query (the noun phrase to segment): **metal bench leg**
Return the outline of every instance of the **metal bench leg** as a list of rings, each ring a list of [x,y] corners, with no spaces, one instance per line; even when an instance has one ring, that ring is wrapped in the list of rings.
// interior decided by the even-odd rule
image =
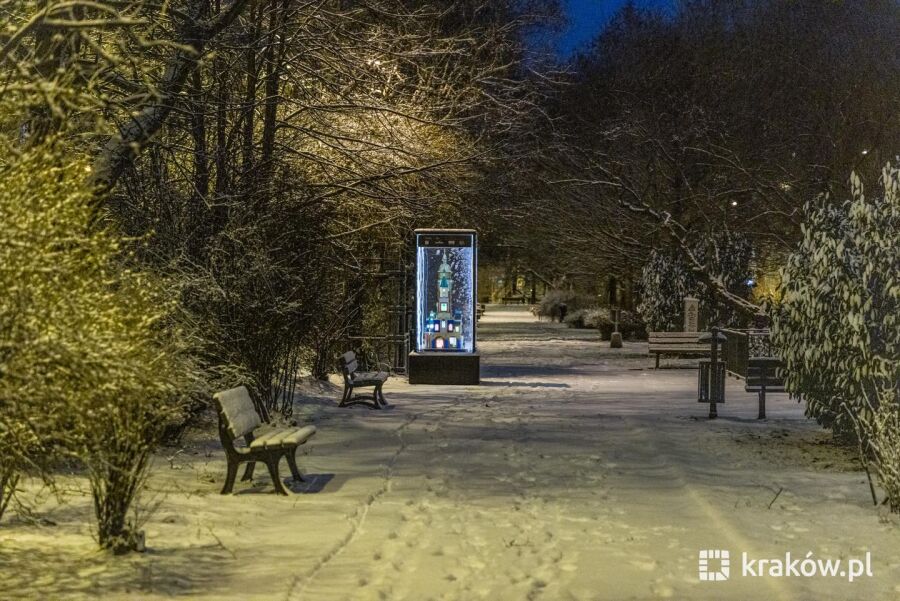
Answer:
[[[655,369],[657,369],[659,368],[660,358],[660,353],[656,353],[656,356]]]
[[[372,409],[380,409],[381,407],[378,403],[374,391],[372,395],[364,395],[355,396],[338,406],[347,407],[355,405],[364,405]]]
[[[238,462],[235,460],[228,459],[227,466],[227,473],[225,482],[220,494],[226,495],[232,492],[238,468]]]
[[[353,393],[353,386],[345,386],[345,387],[342,399],[339,405],[340,407],[346,406],[348,402],[352,399]]]
[[[288,495],[288,492],[285,488],[283,483],[280,478],[278,471],[278,464],[280,459],[280,455],[268,456],[265,461],[272,480],[274,485],[276,494]]]
[[[246,467],[243,475],[240,481],[247,481],[252,480],[254,472],[256,461],[249,461]]]
[[[381,407],[386,407],[388,404],[382,390],[382,384],[376,387],[377,398],[379,403]]]
[[[380,409],[382,408],[379,397],[380,387],[376,385],[373,390],[372,397],[372,407],[375,409]]]
[[[759,396],[759,400],[758,419],[766,419],[766,390],[764,382],[758,394]]]
[[[765,419],[766,415],[766,410],[765,406],[766,396],[767,372],[766,366],[764,364],[761,369],[761,378],[759,396],[759,402],[758,419]]]
[[[295,481],[306,482],[298,468],[295,455],[297,448],[294,448],[286,451],[285,454],[286,459],[293,477]]]

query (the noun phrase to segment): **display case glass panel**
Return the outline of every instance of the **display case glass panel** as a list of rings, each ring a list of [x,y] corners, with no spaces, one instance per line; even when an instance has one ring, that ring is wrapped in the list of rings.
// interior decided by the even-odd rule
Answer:
[[[416,348],[417,352],[473,353],[475,349],[476,234],[470,230],[416,230],[417,254],[417,311]]]

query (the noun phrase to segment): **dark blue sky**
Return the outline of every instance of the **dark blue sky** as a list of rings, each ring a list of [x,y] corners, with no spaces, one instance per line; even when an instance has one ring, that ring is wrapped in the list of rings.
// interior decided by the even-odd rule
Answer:
[[[568,19],[568,27],[560,36],[554,45],[561,56],[569,56],[582,45],[591,40],[609,19],[628,0],[563,0]],[[669,7],[674,4],[674,0],[636,0],[635,4],[640,7],[652,8]]]

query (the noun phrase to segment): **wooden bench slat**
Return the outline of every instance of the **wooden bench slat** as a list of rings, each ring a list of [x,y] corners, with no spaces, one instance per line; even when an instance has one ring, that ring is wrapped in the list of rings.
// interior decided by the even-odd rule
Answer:
[[[648,336],[652,337],[665,338],[689,338],[695,340],[699,338],[703,333],[701,332],[649,332]]]
[[[708,345],[677,345],[666,344],[664,345],[650,345],[650,352],[664,352],[668,351],[677,352],[703,352],[707,353],[711,351]]]
[[[313,426],[307,426],[300,428],[274,429],[256,438],[250,443],[249,448],[252,449],[264,448],[269,449],[280,447],[286,447],[297,446],[306,442],[310,437],[316,433],[316,428]]]

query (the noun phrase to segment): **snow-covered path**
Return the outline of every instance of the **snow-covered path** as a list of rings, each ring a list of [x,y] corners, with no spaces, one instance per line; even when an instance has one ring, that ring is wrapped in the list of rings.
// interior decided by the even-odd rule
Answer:
[[[900,529],[873,509],[863,475],[849,456],[827,444],[827,435],[802,417],[802,408],[782,395],[770,397],[768,421],[755,421],[756,399],[731,380],[719,421],[705,420],[706,406],[696,403],[695,369],[653,369],[643,343],[612,351],[595,334],[537,322],[527,312],[491,307],[479,327],[484,379],[478,388],[411,387],[394,378],[386,393],[396,408],[382,413],[320,405],[315,417],[321,429],[302,464],[315,477],[304,493],[288,499],[257,493],[268,489],[261,475],[248,494],[216,495],[225,467],[216,440],[198,439],[192,452],[158,461],[151,488],[167,496],[146,530],[152,551],[143,556],[113,561],[84,547],[84,529],[67,528],[57,516],[56,551],[40,550],[69,576],[34,582],[35,560],[3,550],[11,534],[0,529],[0,570],[19,564],[11,580],[17,593],[55,592],[54,598],[154,599],[183,594],[197,599],[372,600],[566,600],[685,599],[884,600],[900,598]],[[755,558],[804,557],[810,550],[815,558],[856,558],[872,553],[874,576],[851,583],[838,577],[743,577],[740,564],[741,551]],[[699,582],[697,557],[700,549],[728,549],[732,556],[731,578],[724,582]],[[22,551],[37,545],[48,529],[21,527],[15,545]]]

